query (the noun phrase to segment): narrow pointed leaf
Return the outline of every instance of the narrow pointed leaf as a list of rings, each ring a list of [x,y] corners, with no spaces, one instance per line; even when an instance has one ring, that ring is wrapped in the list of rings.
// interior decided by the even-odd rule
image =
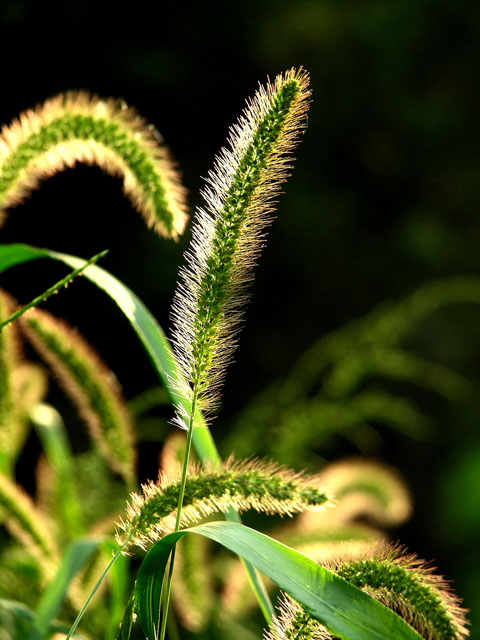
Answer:
[[[60,415],[52,406],[42,403],[37,403],[32,409],[29,414],[30,419],[34,425],[47,459],[53,471],[55,479],[55,505],[64,538],[69,541],[82,535],[84,531],[83,517],[78,489],[72,469],[75,463],[66,434],[66,430]]]
[[[267,576],[302,605],[309,614],[324,624],[334,635],[343,640],[384,640],[389,637],[398,640],[420,640],[419,634],[397,615],[375,599],[300,553],[259,532],[239,524],[228,522],[212,522],[169,534],[154,545],[140,567],[136,585],[137,612],[144,632],[149,640],[155,640],[159,619],[159,602],[163,575],[171,552],[179,540],[186,534],[199,534],[216,541],[246,560]]]
[[[24,314],[29,310],[37,306],[59,291],[62,288],[70,283],[74,278],[82,273],[86,267],[94,263],[102,257],[106,255],[107,251],[102,251],[83,263],[78,265],[72,272],[63,278],[25,305],[17,310],[11,315],[0,323],[0,330]]]
[[[129,600],[125,609],[123,618],[118,631],[116,638],[116,640],[130,640],[132,628],[134,621],[135,597],[135,593],[136,592],[132,591]]]
[[[117,279],[102,268],[90,265],[82,274],[108,294],[120,308],[127,318],[143,344],[165,386],[174,404],[182,403],[187,410],[190,402],[182,397],[171,387],[171,380],[175,380],[178,376],[170,345],[164,333],[151,313],[136,295],[127,287]],[[29,261],[41,258],[51,258],[62,262],[75,269],[85,265],[85,260],[74,256],[23,244],[0,245],[0,273],[16,265]],[[207,427],[195,429],[194,436],[194,444],[201,459],[217,464],[221,461],[210,433]],[[196,425],[200,426],[205,424],[199,413],[196,419]]]
[[[180,396],[172,387],[171,381],[178,379],[178,373],[170,344],[161,328],[154,317],[138,297],[127,287],[106,271],[96,265],[90,265],[82,274],[110,296],[125,315],[145,348],[174,405],[182,404],[187,412],[190,406],[190,401]],[[10,245],[0,245],[0,273],[15,265],[39,258],[49,258],[61,261],[73,268],[77,268],[85,263],[81,258],[23,244],[12,244]],[[210,432],[200,412],[196,412],[195,421],[196,427],[193,432],[193,443],[200,459],[214,467],[222,463]],[[245,561],[245,566],[251,583],[266,619],[271,620],[273,613],[273,609],[267,593],[254,568]],[[235,522],[240,522],[240,516],[232,509],[225,515],[226,519]]]
[[[52,620],[58,612],[65,599],[72,580],[83,567],[102,541],[99,539],[86,539],[81,539],[70,545],[56,574],[45,590],[37,610],[35,621],[35,629],[30,638],[34,640],[45,637]]]

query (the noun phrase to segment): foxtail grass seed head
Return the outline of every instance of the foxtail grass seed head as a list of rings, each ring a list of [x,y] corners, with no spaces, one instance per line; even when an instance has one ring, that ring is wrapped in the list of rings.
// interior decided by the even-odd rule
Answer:
[[[97,165],[110,174],[123,177],[124,190],[147,223],[159,234],[175,238],[184,231],[186,219],[185,192],[174,164],[158,132],[122,101],[104,100],[84,92],[72,91],[47,100],[44,104],[24,112],[9,126],[5,126],[0,133],[0,213],[22,201],[38,184],[40,180],[79,162]]]
[[[335,572],[349,582],[371,594],[406,620],[426,640],[461,640],[469,636],[466,622],[465,611],[445,580],[441,577],[434,574],[432,569],[424,562],[413,555],[405,554],[401,549],[384,544],[379,544],[366,552],[364,556],[349,558],[344,555],[325,565],[329,569]]]
[[[334,495],[337,501],[336,517],[339,522],[353,519],[360,516],[367,516],[384,526],[394,526],[405,522],[411,514],[412,507],[410,494],[403,480],[395,470],[376,461],[357,458],[331,463],[319,474],[324,486]]]
[[[29,433],[31,425],[29,415],[30,409],[43,400],[47,392],[48,386],[48,378],[47,373],[42,367],[32,363],[27,362],[23,362],[16,366],[12,373],[11,379],[14,402],[13,423],[13,431],[9,438],[9,447],[12,454],[12,460],[16,460],[22,450]]]
[[[5,457],[5,461],[11,462],[14,451],[13,445],[15,432],[15,401],[12,377],[17,363],[18,355],[18,341],[16,335],[17,331],[16,327],[5,327],[4,331],[0,331],[0,454]],[[14,302],[10,296],[4,291],[0,291],[0,321],[9,317],[13,310],[14,306]]]
[[[238,511],[250,509],[269,514],[290,515],[309,509],[318,509],[324,507],[329,499],[314,476],[303,475],[272,463],[261,461],[235,461],[231,458],[219,469],[191,469],[187,478],[180,523],[180,527],[186,527],[214,513],[225,512],[232,508]],[[161,475],[158,482],[143,485],[141,494],[132,493],[127,507],[125,520],[119,523],[118,537],[122,537],[122,532],[132,537],[131,543],[144,548],[175,529],[175,516],[180,486],[180,478],[174,481]]]
[[[413,555],[407,555],[401,549],[381,543],[366,551],[362,556],[350,557],[344,553],[328,563],[322,563],[325,567],[374,597],[398,614],[426,640],[461,640],[469,636],[464,610],[444,579],[434,574],[430,567]],[[300,605],[287,596],[281,603],[278,621],[264,636],[264,640],[309,639],[325,640],[333,638],[326,628],[307,614]]]
[[[12,534],[16,538],[29,549],[42,565],[46,563],[55,561],[59,558],[56,542],[51,533],[51,525],[36,507],[30,497],[18,486],[5,475],[0,474],[0,509],[5,518],[5,524]]]
[[[107,460],[112,468],[123,476],[129,485],[134,483],[135,452],[133,444],[133,430],[129,414],[118,383],[115,377],[81,336],[65,323],[45,311],[33,310],[20,321],[25,334],[40,355],[53,369],[57,376],[59,383],[76,404],[81,415],[89,427],[93,440],[97,444],[99,451]]]
[[[286,594],[282,594],[282,597],[277,608],[279,613],[277,619],[272,622],[269,629],[264,631],[263,640],[327,640],[333,638],[323,625],[312,617],[310,617],[300,605]]]
[[[236,344],[249,285],[253,277],[253,268],[258,260],[266,229],[271,221],[276,199],[292,165],[292,154],[306,125],[306,115],[309,103],[308,76],[305,71],[292,69],[259,89],[230,133],[228,149],[222,149],[208,178],[204,196],[207,206],[197,212],[191,247],[186,255],[187,265],[181,273],[182,279],[174,298],[172,316],[174,327],[173,343],[184,381],[178,389],[183,396],[195,402],[204,413],[211,415],[218,403],[219,390]],[[179,407],[176,424],[188,429],[188,415]]]

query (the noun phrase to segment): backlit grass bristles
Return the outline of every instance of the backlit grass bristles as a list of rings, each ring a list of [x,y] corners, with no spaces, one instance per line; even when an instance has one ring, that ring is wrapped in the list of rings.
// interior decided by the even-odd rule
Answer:
[[[16,327],[7,327],[4,331],[0,331],[0,466],[2,472],[8,472],[12,459],[12,453],[13,433],[15,424],[14,415],[14,392],[12,386],[12,377],[17,358],[17,341],[15,337],[16,331]],[[0,290],[0,321],[6,319],[12,313],[14,304],[10,297],[4,292]]]
[[[11,533],[27,547],[43,567],[47,561],[56,561],[58,557],[58,551],[56,543],[51,534],[51,526],[40,511],[36,508],[31,499],[25,492],[5,475],[0,474],[0,508],[6,524]]]
[[[182,528],[214,513],[225,512],[232,508],[238,511],[250,509],[269,514],[290,515],[309,509],[318,509],[325,505],[329,499],[320,486],[316,477],[300,474],[275,464],[258,460],[248,461],[235,461],[231,458],[219,469],[211,469],[193,468],[187,477],[180,523]],[[143,548],[175,529],[175,515],[180,489],[180,478],[174,481],[162,475],[156,484],[152,482],[143,486],[142,494],[133,493],[126,509],[126,520],[119,523],[119,529],[132,538],[131,542]]]
[[[187,267],[181,272],[182,280],[175,295],[172,313],[175,351],[186,385],[179,391],[209,416],[218,404],[218,392],[237,341],[243,307],[247,297],[247,286],[252,279],[252,271],[260,252],[266,226],[271,222],[275,201],[291,167],[292,153],[305,126],[309,99],[308,76],[303,70],[292,69],[259,89],[234,127],[230,130],[229,149],[223,149],[215,161],[214,170],[209,174],[205,191],[206,208],[197,212],[191,248],[187,255]],[[189,428],[189,417],[180,408],[176,423],[183,428]]]
[[[3,128],[0,134],[0,213],[21,201],[33,189],[37,187],[39,180],[80,162],[98,165],[108,173],[123,177],[125,191],[148,224],[161,234],[175,238],[182,233],[186,222],[185,193],[168,152],[155,129],[147,125],[139,115],[121,101],[104,100],[84,92],[69,92],[55,97],[32,110],[25,111],[9,126]]]
[[[326,565],[330,569],[352,584],[365,590],[403,617],[426,640],[460,640],[469,636],[466,628],[465,611],[460,607],[459,602],[450,590],[444,579],[434,574],[426,564],[413,555],[406,555],[399,549],[380,544],[360,558],[352,558],[340,557],[335,561]]]
[[[13,424],[13,432],[10,437],[9,448],[12,455],[11,462],[15,461],[22,450],[28,436],[31,426],[30,415],[30,410],[43,400],[47,392],[48,386],[48,381],[47,372],[40,366],[32,363],[22,362],[13,369],[11,380],[14,401]]]
[[[116,378],[79,334],[66,324],[45,311],[35,310],[23,318],[22,326],[26,335],[38,352],[50,365],[56,374],[59,382],[75,403],[81,415],[88,425],[93,439],[102,455],[106,458],[112,468],[123,476],[129,486],[135,486],[135,450],[133,446],[133,431],[129,415]]]
[[[279,613],[278,617],[272,624],[269,629],[265,631],[263,636],[264,640],[326,640],[332,637],[323,625],[313,618],[309,616],[299,604],[287,595],[283,594],[278,607]]]
[[[338,521],[351,519],[358,515],[367,516],[385,526],[398,525],[409,518],[412,508],[410,495],[403,480],[394,469],[375,461],[358,458],[354,458],[330,464],[319,474],[323,484],[335,497],[338,502],[336,512]]]
[[[366,591],[398,614],[417,631],[424,640],[462,640],[469,635],[466,627],[465,612],[442,578],[432,573],[431,569],[413,555],[405,555],[401,550],[382,544],[368,550],[360,557],[349,557],[341,555],[331,562],[322,564],[352,584]],[[333,638],[324,626],[309,616],[302,607],[287,596],[281,604],[279,620],[264,636],[264,640],[309,639],[321,640]]]

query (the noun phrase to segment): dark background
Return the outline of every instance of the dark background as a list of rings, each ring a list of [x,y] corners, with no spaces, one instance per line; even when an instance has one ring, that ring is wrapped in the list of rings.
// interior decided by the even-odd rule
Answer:
[[[402,0],[391,2],[326,0],[207,2],[185,10],[182,3],[132,3],[129,9],[72,0],[61,5],[3,0],[0,4],[1,122],[8,123],[22,110],[66,89],[87,89],[102,96],[122,97],[160,130],[182,170],[191,210],[201,202],[199,191],[227,132],[259,82],[293,66],[303,65],[310,72],[313,95],[308,130],[299,149],[294,174],[286,186],[257,274],[253,295],[235,364],[228,373],[222,416],[213,425],[219,443],[233,415],[256,392],[287,371],[303,349],[318,338],[387,299],[397,299],[429,280],[455,274],[480,274],[480,6],[473,2]],[[3,242],[25,242],[87,257],[107,247],[111,251],[102,264],[135,290],[166,328],[177,272],[190,232],[178,244],[159,239],[147,230],[122,195],[119,180],[104,176],[96,168],[80,167],[51,178],[21,206],[12,211],[1,233]],[[402,541],[441,568],[478,621],[480,603],[478,542],[480,530],[480,408],[449,406],[432,400],[429,408],[439,427],[433,440],[419,445],[400,437],[386,438],[379,456],[401,469],[414,493],[417,508],[413,520],[400,534]],[[77,282],[50,303],[49,308],[64,316],[94,344],[121,380],[128,398],[157,382],[153,371],[127,325],[107,300],[85,282]],[[480,309],[469,308],[439,315],[417,342],[420,349],[424,340],[428,356],[468,375],[475,384],[480,375]],[[39,263],[16,268],[1,281],[20,301],[27,301],[65,273],[60,266]]]

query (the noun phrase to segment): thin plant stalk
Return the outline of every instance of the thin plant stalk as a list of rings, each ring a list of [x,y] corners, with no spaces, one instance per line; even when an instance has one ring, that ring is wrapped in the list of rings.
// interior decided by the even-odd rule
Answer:
[[[187,474],[194,428],[194,420],[197,396],[197,388],[195,388],[195,392],[192,400],[185,454],[182,471],[182,475],[176,516],[175,531],[179,531]],[[163,607],[164,613],[162,618],[162,622],[160,635],[160,639],[164,640],[165,636],[168,614],[171,591],[175,553],[175,548],[171,554],[164,598]]]
[[[36,306],[54,294],[64,286],[68,285],[75,277],[79,275],[89,266],[95,263],[107,254],[109,250],[104,250],[91,258],[80,267],[76,269],[46,290],[45,292],[38,296],[15,312],[6,319],[0,323],[0,331],[6,326],[18,318],[30,309]]]
[[[274,201],[290,167],[291,154],[304,127],[309,95],[307,73],[293,69],[277,77],[275,82],[259,89],[236,126],[232,127],[229,142],[231,150],[222,150],[207,181],[208,186],[204,194],[208,208],[197,212],[191,249],[187,254],[187,264],[173,302],[174,340],[176,358],[183,376],[179,391],[192,401],[187,415],[181,405],[177,406],[176,424],[188,431],[175,531],[179,529],[185,482],[197,407],[205,415],[210,414],[218,404],[220,387],[237,342],[248,285],[253,280],[253,269],[260,252],[266,226],[270,225]],[[172,551],[166,585],[160,640],[164,640],[170,595],[174,556]]]
[[[98,589],[111,568],[123,552],[130,540],[128,536],[127,538],[117,551],[97,581],[79,612],[66,637],[65,640],[70,640],[75,632],[85,612]]]

